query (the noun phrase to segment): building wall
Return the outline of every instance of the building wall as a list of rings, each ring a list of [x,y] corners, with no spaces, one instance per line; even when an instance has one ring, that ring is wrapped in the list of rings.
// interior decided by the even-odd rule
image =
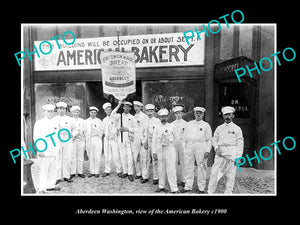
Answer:
[[[147,98],[146,87],[153,81],[170,82],[168,89],[172,89],[170,85],[173,82],[175,86],[176,81],[181,80],[186,83],[194,80],[202,85],[197,89],[195,87],[195,94],[201,95],[195,104],[200,104],[207,109],[205,120],[211,124],[214,131],[217,125],[215,118],[218,112],[214,112],[215,97],[214,92],[215,85],[213,80],[214,74],[214,68],[216,64],[240,56],[246,56],[255,61],[259,61],[261,57],[268,56],[273,53],[274,45],[274,26],[233,26],[229,29],[223,26],[219,34],[213,34],[205,38],[205,66],[175,67],[139,68],[136,69],[137,80],[141,81],[139,84],[144,99],[149,100],[149,95]],[[26,143],[31,142],[32,138],[32,130],[34,122],[39,118],[41,113],[37,109],[42,103],[40,99],[35,99],[35,90],[34,86],[39,87],[45,86],[49,84],[58,83],[66,88],[78,83],[83,85],[80,90],[85,92],[85,99],[74,97],[74,93],[66,97],[70,98],[73,102],[78,101],[84,108],[91,104],[97,104],[100,108],[102,103],[97,97],[95,90],[100,88],[101,77],[98,71],[94,70],[76,71],[33,71],[32,63],[26,57],[24,61],[24,80],[25,90],[24,101],[26,109],[24,115],[28,125],[28,133]],[[134,35],[168,33],[182,32],[196,28],[200,31],[202,26],[187,25],[181,26],[174,26],[166,25],[162,26],[148,25],[143,26],[131,25],[122,26],[120,25],[109,24],[107,25],[74,25],[58,26],[52,25],[48,26],[42,25],[24,26],[24,48],[28,48],[30,52],[33,51],[33,42],[46,40],[57,35],[61,35],[66,31],[72,31],[77,38],[111,37],[118,35]],[[257,136],[254,141],[257,147],[266,145],[272,143],[274,138],[273,126],[274,122],[274,97],[273,93],[274,89],[273,79],[274,69],[265,73],[259,79],[259,85],[258,96],[259,106],[257,110]],[[274,164],[271,160],[262,162],[258,167],[264,169],[272,169]],[[175,97],[176,93],[169,93]],[[192,115],[186,115],[188,119]],[[217,27],[211,28],[217,30]]]
[[[256,150],[259,151],[260,148],[264,146],[268,146],[275,141],[274,138],[274,127],[275,123],[274,112],[274,68],[276,60],[274,62],[274,57],[270,57],[271,54],[275,53],[274,46],[274,26],[265,26],[261,28],[261,41],[260,58],[268,57],[272,60],[273,66],[270,71],[262,71],[259,81],[259,104],[258,125],[257,129],[258,133],[258,145]],[[261,163],[257,164],[257,168],[262,169],[274,169],[274,156],[270,160],[266,161],[262,161]],[[264,158],[268,158],[271,154],[267,151],[263,151]],[[262,63],[264,68],[268,68],[270,66],[266,63]],[[271,148],[274,150],[274,147]],[[274,155],[276,151],[275,149]]]

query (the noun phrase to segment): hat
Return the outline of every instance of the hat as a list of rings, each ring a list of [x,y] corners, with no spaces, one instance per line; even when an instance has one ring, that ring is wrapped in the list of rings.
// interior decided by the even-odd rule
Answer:
[[[193,108],[194,112],[199,111],[203,112],[203,113],[207,110],[203,107],[201,107],[197,106]]]
[[[161,116],[168,115],[169,111],[166,109],[161,109],[158,111],[158,115]]]
[[[55,109],[55,105],[51,104],[46,104],[42,106],[42,109],[46,111],[54,110]]]
[[[97,107],[93,106],[89,107],[90,112],[91,111],[94,110],[98,112],[99,111]]]
[[[70,110],[72,112],[76,110],[80,110],[80,107],[78,106],[72,106]]]
[[[147,104],[146,106],[145,104],[145,109],[148,110],[155,110],[155,105],[151,104]]]
[[[63,102],[58,102],[57,104],[56,102],[56,107],[60,107],[67,108],[67,103]]]
[[[232,107],[230,106],[226,106],[221,109],[222,113],[222,114],[233,113],[235,112],[235,109]]]
[[[139,101],[133,101],[133,104],[136,105],[141,106],[142,108],[143,105],[144,104]]]
[[[127,105],[133,106],[132,105],[132,103],[127,101],[126,101],[122,104]]]
[[[112,107],[111,103],[109,102],[105,102],[107,103],[104,103],[102,107],[104,110],[108,107]]]
[[[175,113],[179,111],[182,111],[183,109],[183,107],[181,106],[176,106],[171,110]]]

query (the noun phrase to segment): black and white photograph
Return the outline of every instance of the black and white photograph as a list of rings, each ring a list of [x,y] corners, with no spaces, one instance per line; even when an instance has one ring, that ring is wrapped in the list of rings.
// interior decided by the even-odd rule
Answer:
[[[25,23],[21,25],[22,49],[15,53],[16,65],[21,67],[21,136],[22,148],[10,152],[12,164],[21,162],[21,196],[28,196],[134,196],[164,196],[200,198],[213,198],[217,196],[277,196],[277,155],[295,148],[296,143],[294,137],[286,136],[279,143],[276,135],[277,99],[276,78],[278,65],[291,63],[297,57],[292,45],[277,50],[277,23],[243,23],[244,15],[238,9],[225,20],[199,23],[52,23]]]

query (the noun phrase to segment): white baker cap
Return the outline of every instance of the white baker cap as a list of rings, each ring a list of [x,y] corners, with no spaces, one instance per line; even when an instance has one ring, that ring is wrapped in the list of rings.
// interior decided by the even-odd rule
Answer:
[[[105,102],[107,103],[104,103],[102,107],[104,110],[108,107],[112,107],[111,103],[109,102]]]
[[[127,101],[126,101],[122,104],[127,105],[133,106],[132,105],[132,103]]]
[[[183,107],[181,106],[175,106],[172,111],[175,113],[176,112],[184,110],[183,109]]]
[[[230,113],[234,113],[235,111],[236,110],[232,107],[230,106],[226,106],[221,109],[221,110],[223,114]]]
[[[51,104],[46,104],[42,106],[42,109],[46,111],[54,110],[55,109],[55,105]]]
[[[194,112],[199,111],[203,112],[203,113],[207,110],[203,107],[201,107],[197,106],[193,108]]]
[[[70,110],[72,112],[76,110],[80,110],[80,107],[78,106],[72,106]]]
[[[144,104],[139,101],[133,101],[133,104],[136,105],[141,106],[142,108],[143,105]]]
[[[60,107],[67,108],[67,103],[63,102],[58,102],[57,104],[56,102],[56,107]]]
[[[89,109],[90,111],[95,110],[98,112],[100,110],[96,107],[94,106],[93,106],[89,107]]]
[[[147,104],[146,106],[145,104],[145,109],[148,110],[155,110],[155,105],[151,104]]]
[[[158,111],[158,115],[161,116],[168,115],[169,111],[166,109],[161,109]]]

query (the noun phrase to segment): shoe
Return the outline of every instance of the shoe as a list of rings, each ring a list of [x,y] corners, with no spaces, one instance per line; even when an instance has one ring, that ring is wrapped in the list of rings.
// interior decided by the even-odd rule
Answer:
[[[106,173],[106,172],[101,176],[104,177],[111,175],[109,174],[111,173]]]
[[[184,189],[179,192],[183,193],[192,192],[192,190],[186,190]]]
[[[178,182],[177,185],[180,186],[185,187],[185,182]]]
[[[121,178],[122,178],[122,172],[117,173],[117,176]]]
[[[131,182],[134,181],[133,175],[128,175],[128,178]]]
[[[70,176],[70,180],[71,179],[75,177],[75,174],[71,174]]]
[[[89,173],[88,178],[95,176],[95,174],[90,174]]]
[[[57,180],[55,185],[60,184],[58,183],[63,182],[61,180]]]
[[[135,174],[134,179],[139,179],[143,177],[140,175],[136,175]]]
[[[154,179],[153,182],[154,185],[158,184],[158,179]]]
[[[82,174],[78,174],[79,177],[84,178],[85,178],[85,175]]]
[[[60,191],[62,189],[59,187],[56,187],[47,189],[45,190],[49,191]]]
[[[125,178],[129,175],[126,173],[124,174],[120,177]]]
[[[69,183],[72,183],[74,181],[68,178],[64,178],[64,182],[65,181]]]
[[[174,191],[170,193],[174,194],[180,194],[182,192],[178,191]]]
[[[95,174],[95,178],[99,178],[99,174]]]
[[[198,190],[197,193],[200,194],[205,194],[207,192]]]
[[[165,188],[159,188],[154,191],[157,193],[162,192],[166,192]]]
[[[142,178],[140,183],[144,183],[148,182],[148,179],[144,179]]]

